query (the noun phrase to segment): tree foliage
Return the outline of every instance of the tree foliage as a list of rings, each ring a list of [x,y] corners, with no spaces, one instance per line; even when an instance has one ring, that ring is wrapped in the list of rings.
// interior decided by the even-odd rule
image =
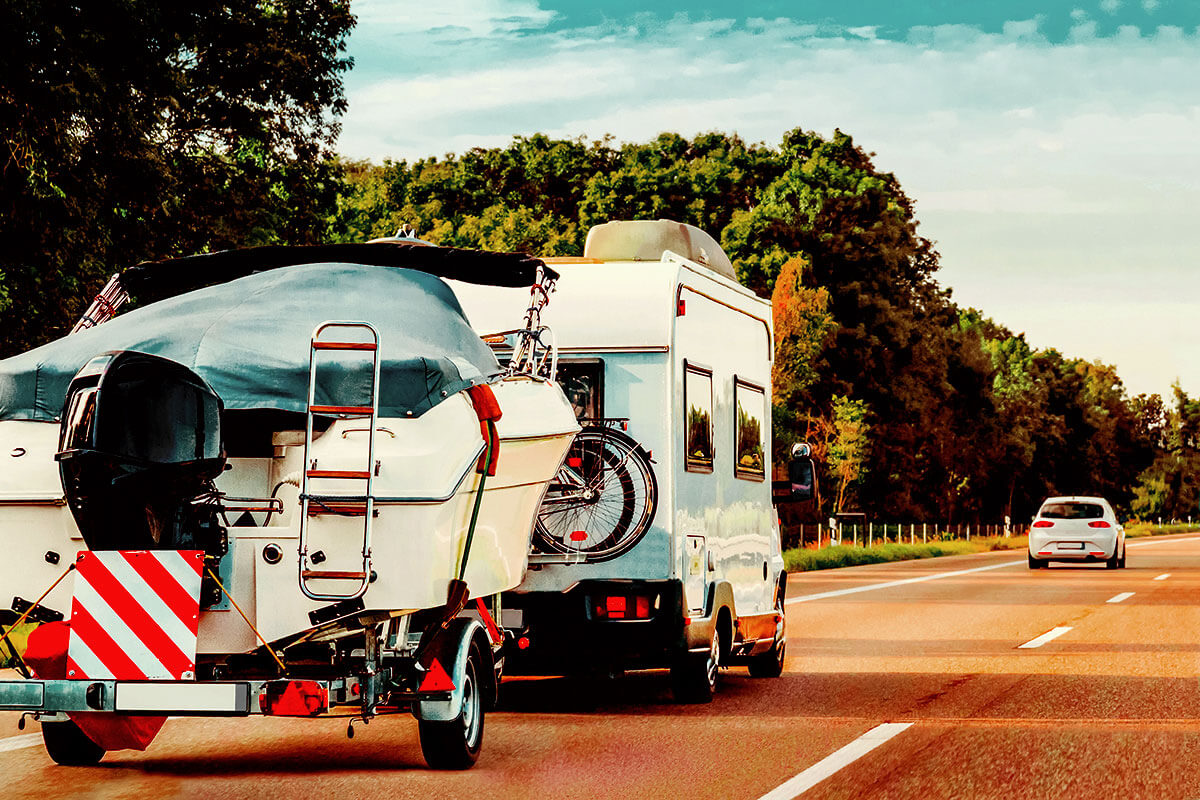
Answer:
[[[87,0],[10,0],[0,7],[0,127],[4,132],[0,170],[0,354],[8,354],[62,333],[107,274],[139,260],[242,245],[321,240],[336,185],[327,156],[337,132],[336,116],[346,109],[341,76],[351,63],[342,50],[353,21],[347,0],[236,0],[219,4],[182,0]]]

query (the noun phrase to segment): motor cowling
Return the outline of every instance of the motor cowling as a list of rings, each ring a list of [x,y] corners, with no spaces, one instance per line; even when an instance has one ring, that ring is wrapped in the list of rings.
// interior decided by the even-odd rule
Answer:
[[[59,450],[56,456],[67,503],[90,550],[172,549],[202,549],[214,556],[223,549],[225,531],[217,522],[213,480],[225,468],[226,456],[221,437],[222,400],[206,381],[186,366],[162,357],[134,351],[115,351],[95,357],[76,374],[68,388],[61,420]]]

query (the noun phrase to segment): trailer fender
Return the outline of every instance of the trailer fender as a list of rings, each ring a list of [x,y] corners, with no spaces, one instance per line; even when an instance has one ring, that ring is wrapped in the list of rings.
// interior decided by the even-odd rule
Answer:
[[[479,621],[472,618],[461,617],[452,621],[444,635],[439,638],[434,655],[449,675],[455,686],[448,700],[419,700],[413,707],[413,714],[417,719],[435,721],[449,721],[457,718],[462,708],[463,696],[462,689],[472,642],[476,644],[483,659],[479,671],[479,680],[483,682],[485,705],[494,702],[497,690],[492,651],[486,631]]]

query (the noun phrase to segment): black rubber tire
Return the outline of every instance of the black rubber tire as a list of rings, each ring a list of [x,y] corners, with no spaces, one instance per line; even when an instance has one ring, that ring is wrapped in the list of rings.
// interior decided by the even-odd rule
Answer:
[[[1046,563],[1034,558],[1031,553],[1027,556],[1028,560],[1028,565],[1029,569],[1040,569],[1047,565]]]
[[[107,751],[90,739],[73,721],[68,720],[63,722],[45,722],[41,724],[44,744],[48,755],[57,764],[64,766],[94,766],[100,762]]]
[[[1113,556],[1105,561],[1105,569],[1117,569],[1120,565],[1120,560],[1115,549]]]
[[[673,696],[677,702],[691,704],[702,704],[711,702],[718,687],[722,643],[719,624],[713,634],[709,649],[706,653],[685,653],[670,669]]]
[[[1119,560],[1119,568],[1125,569],[1126,565],[1126,560],[1127,552],[1125,548],[1122,548],[1121,556]]]
[[[482,746],[486,702],[484,687],[480,680],[483,659],[475,642],[470,647],[463,689],[464,693],[463,708],[455,719],[447,721],[418,720],[418,730],[420,743],[423,755],[429,767],[441,770],[463,770],[472,767],[476,762]]]
[[[786,645],[786,621],[784,600],[782,596],[778,596],[776,600],[776,613],[780,615],[780,620],[777,624],[775,639],[770,650],[750,658],[748,662],[748,670],[751,677],[760,678],[776,678],[782,675],[784,665]]]

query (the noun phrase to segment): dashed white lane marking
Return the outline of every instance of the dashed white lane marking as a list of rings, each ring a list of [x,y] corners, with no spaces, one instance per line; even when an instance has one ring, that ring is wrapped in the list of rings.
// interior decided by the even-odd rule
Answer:
[[[1136,592],[1124,592],[1116,595],[1105,602],[1111,604],[1119,603],[1133,596]]]
[[[0,738],[0,752],[4,752],[42,745],[43,738],[40,733],[36,733],[4,738]]]
[[[1059,637],[1073,629],[1073,626],[1059,626],[1025,643],[1018,646],[1018,649],[1028,649],[1037,648]]]
[[[910,727],[913,723],[884,723],[870,730],[858,738],[795,776],[763,796],[758,800],[791,800],[883,744]]]
[[[1171,575],[1171,573],[1165,573],[1158,576],[1153,579],[1155,581],[1162,581],[1168,579]]]
[[[792,604],[847,595],[857,593],[889,588],[991,570],[1026,563],[1025,561],[1007,561],[1002,563],[967,569],[936,573],[917,577],[871,584],[867,585],[792,597],[787,600],[786,604]]]

